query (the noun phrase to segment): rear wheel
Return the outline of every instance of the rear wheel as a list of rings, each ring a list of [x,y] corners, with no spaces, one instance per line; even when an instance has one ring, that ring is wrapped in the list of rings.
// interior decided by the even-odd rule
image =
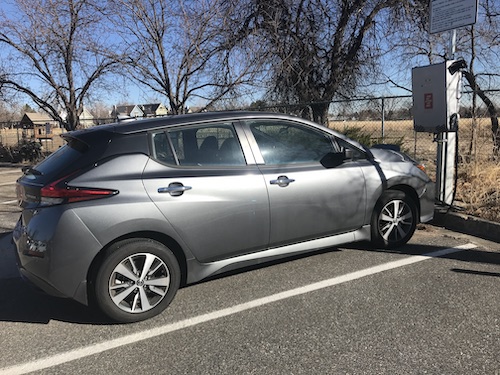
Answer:
[[[170,304],[178,289],[180,282],[180,269],[176,257],[169,249],[159,242],[148,239],[134,239],[119,242],[111,246],[106,252],[104,259],[95,276],[94,287],[95,302],[100,310],[111,319],[121,322],[134,322],[150,318],[160,313]]]
[[[379,200],[376,205],[373,213],[371,222],[372,242],[375,246],[386,248],[392,248],[399,247],[407,243],[412,236],[416,228],[417,222],[417,207],[414,201],[404,191],[386,191]]]

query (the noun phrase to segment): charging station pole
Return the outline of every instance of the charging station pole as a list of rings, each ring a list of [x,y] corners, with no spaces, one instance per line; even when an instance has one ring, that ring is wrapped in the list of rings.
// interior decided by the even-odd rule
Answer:
[[[447,131],[437,134],[437,159],[436,182],[436,201],[449,207],[454,203],[456,171],[458,124],[459,100],[461,93],[461,89],[460,84],[462,72],[458,71],[454,74],[459,74],[458,81],[458,87],[446,87],[447,102],[446,111],[446,116],[448,123],[447,129],[452,131]],[[450,44],[447,59],[452,62],[455,58],[456,42],[456,29],[450,30]]]
[[[447,118],[451,126],[455,127],[454,131],[446,131],[438,133],[436,138],[437,144],[437,158],[436,181],[436,200],[443,205],[449,206],[453,204],[455,192],[456,167],[457,149],[458,115],[458,97],[449,104],[456,102],[457,107],[455,112],[448,107],[447,110]],[[461,79],[461,72],[456,73],[459,74]],[[455,121],[452,116],[456,116]],[[455,93],[459,94],[458,89]],[[453,121],[457,122],[452,125]]]
[[[458,125],[458,116],[461,74],[459,67],[463,65],[459,62],[450,60],[441,63],[412,69],[413,105],[414,130],[418,132],[426,132],[435,134],[435,141],[437,141],[437,160],[436,183],[436,200],[446,205],[451,205],[454,197],[455,177],[456,145]]]

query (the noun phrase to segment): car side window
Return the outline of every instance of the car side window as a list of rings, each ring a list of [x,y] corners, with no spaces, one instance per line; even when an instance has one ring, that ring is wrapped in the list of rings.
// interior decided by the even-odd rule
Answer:
[[[160,132],[162,133],[157,133],[152,135],[152,149],[153,147],[152,153],[154,158],[159,161],[169,164],[176,164],[175,158],[169,145],[167,134],[164,132]]]
[[[224,123],[216,124],[195,126],[179,129],[169,129],[160,133],[156,133],[152,135],[153,143],[153,158],[163,163],[184,166],[211,166],[215,165],[228,166],[237,166],[246,165],[245,159],[233,125]]]
[[[266,165],[290,164],[309,163],[319,163],[322,158],[327,154],[331,152],[338,152],[336,144],[333,141],[331,136],[318,130],[291,122],[283,121],[270,121],[254,121],[249,123],[250,128],[259,147],[261,153]]]

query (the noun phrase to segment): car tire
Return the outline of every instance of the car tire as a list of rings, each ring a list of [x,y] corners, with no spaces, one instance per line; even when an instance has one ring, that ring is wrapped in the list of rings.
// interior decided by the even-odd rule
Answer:
[[[371,239],[374,246],[388,249],[400,247],[407,243],[414,233],[416,228],[418,213],[417,207],[413,199],[405,192],[396,190],[389,190],[384,193],[378,201],[374,209],[371,222]]]
[[[114,321],[126,323],[144,320],[152,317],[162,312],[171,302],[179,288],[180,280],[180,267],[174,254],[165,245],[150,239],[133,239],[119,242],[114,244],[107,249],[102,262],[95,275],[94,286],[94,299],[97,306],[103,313]]]

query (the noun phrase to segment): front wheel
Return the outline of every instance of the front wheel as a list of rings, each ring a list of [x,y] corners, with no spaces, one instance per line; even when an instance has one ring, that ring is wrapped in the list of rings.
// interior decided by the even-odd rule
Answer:
[[[418,211],[415,202],[404,191],[386,191],[378,201],[373,212],[371,223],[372,242],[375,246],[379,246],[385,248],[394,248],[399,247],[407,243],[412,236],[416,228]]]
[[[133,239],[116,243],[107,250],[104,258],[95,276],[94,285],[94,294],[97,307],[106,315],[117,322],[134,322],[150,318],[160,313],[170,304],[178,289],[180,282],[180,269],[176,257],[169,249],[159,242],[148,239]]]

